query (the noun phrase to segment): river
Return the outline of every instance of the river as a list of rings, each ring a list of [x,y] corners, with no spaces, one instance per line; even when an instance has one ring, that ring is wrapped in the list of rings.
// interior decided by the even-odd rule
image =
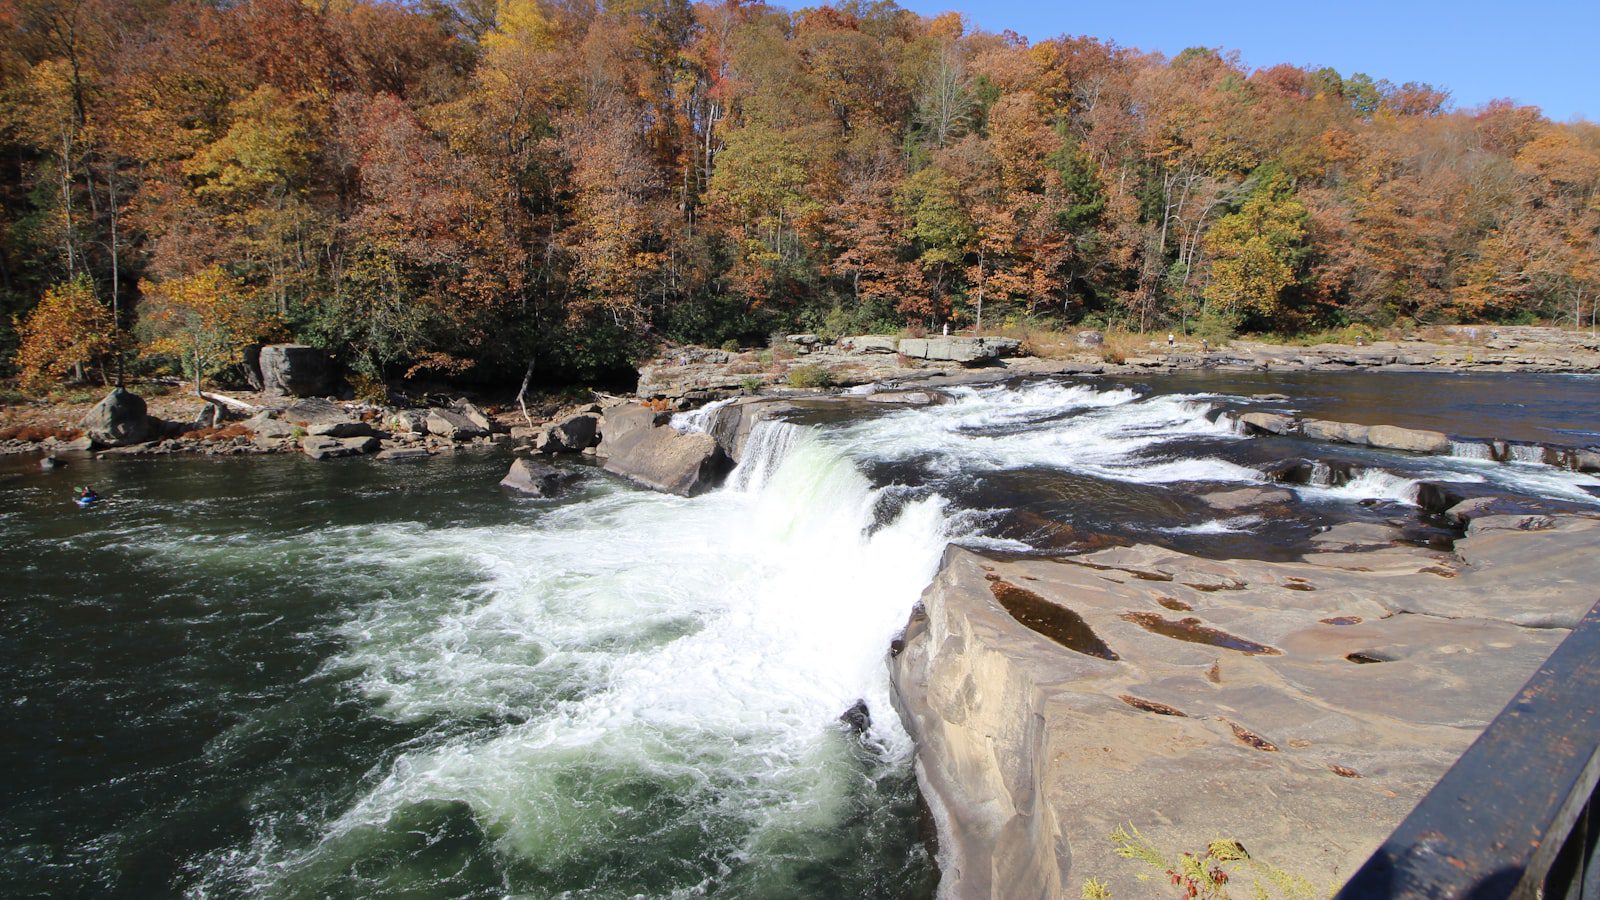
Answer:
[[[1198,493],[1259,483],[1261,467],[1288,454],[1319,453],[1308,441],[1245,439],[1207,413],[1266,389],[1290,394],[1299,409],[1359,407],[1365,417],[1410,416],[1418,389],[1377,390],[1367,381],[1292,383],[1214,377],[1141,383],[1063,380],[949,389],[943,405],[896,410],[861,402],[828,403],[760,428],[727,488],[690,500],[640,491],[585,465],[579,489],[558,502],[513,498],[496,488],[508,457],[463,455],[404,464],[276,458],[78,461],[48,474],[24,457],[0,462],[0,710],[0,870],[13,896],[927,897],[938,880],[918,810],[909,744],[890,703],[884,655],[951,540],[1002,553],[1053,553],[1101,539],[1156,541],[1215,555],[1291,555],[1322,527],[1350,519],[1416,520],[1419,541],[1438,531],[1410,506],[1420,477],[1472,481],[1568,503],[1598,505],[1596,479],[1544,467],[1348,450],[1368,467],[1354,483],[1298,486],[1293,515],[1274,521],[1217,513]],[[1596,433],[1595,382],[1458,376],[1430,425],[1477,435],[1489,420],[1512,435]],[[90,480],[109,500],[86,511],[70,506],[71,487]]]

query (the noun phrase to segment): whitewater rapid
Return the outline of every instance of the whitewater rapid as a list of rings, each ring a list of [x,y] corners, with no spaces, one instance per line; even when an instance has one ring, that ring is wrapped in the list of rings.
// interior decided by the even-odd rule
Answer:
[[[1132,389],[1046,382],[1024,387],[953,387],[932,407],[891,411],[828,427],[761,421],[724,488],[691,500],[641,491],[591,473],[576,502],[528,502],[527,523],[425,529],[393,523],[320,534],[318,554],[332,568],[342,555],[394,574],[385,598],[361,607],[338,627],[341,649],[324,663],[323,673],[347,679],[380,718],[430,726],[430,738],[400,749],[326,822],[313,846],[285,846],[264,826],[249,851],[225,862],[230,879],[270,894],[313,892],[414,822],[418,810],[464,808],[501,854],[561,893],[691,895],[735,885],[794,891],[819,851],[854,824],[902,814],[880,784],[908,777],[911,746],[890,701],[886,654],[951,541],[1005,546],[985,533],[987,510],[955,508],[938,489],[955,478],[1035,468],[1131,485],[1256,484],[1265,476],[1222,452],[1246,439],[1215,413],[1221,397],[1203,394],[1145,396]],[[1373,467],[1346,484],[1298,487],[1303,496],[1344,503],[1371,498],[1414,501],[1416,480]],[[1225,536],[1268,526],[1259,515],[1219,515],[1203,521],[1150,528],[1170,535]],[[863,472],[883,463],[919,474],[876,485]],[[674,417],[677,429],[706,430],[715,408]],[[871,717],[858,737],[839,719],[860,702]],[[1490,477],[1476,460],[1440,461],[1463,477]]]

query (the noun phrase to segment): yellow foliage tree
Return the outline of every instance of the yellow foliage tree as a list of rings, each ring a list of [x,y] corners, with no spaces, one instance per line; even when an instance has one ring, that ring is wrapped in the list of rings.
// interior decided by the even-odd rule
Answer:
[[[1282,174],[1275,174],[1263,182],[1236,212],[1220,219],[1208,232],[1203,242],[1211,259],[1210,280],[1203,294],[1218,311],[1252,313],[1270,321],[1281,315],[1284,291],[1296,283],[1303,256],[1307,213]]]
[[[256,292],[237,281],[220,267],[214,265],[189,275],[141,285],[144,302],[141,324],[150,336],[145,348],[146,355],[175,359],[193,383],[197,397],[216,403],[202,391],[204,382],[239,360],[244,348],[276,332],[281,324],[264,310]]]
[[[71,370],[79,381],[84,378],[84,367],[102,358],[113,349],[115,327],[111,313],[97,298],[92,284],[87,276],[81,274],[72,280],[54,285],[46,291],[40,303],[17,328],[21,343],[16,358],[25,383],[37,388],[50,378],[63,376]]]

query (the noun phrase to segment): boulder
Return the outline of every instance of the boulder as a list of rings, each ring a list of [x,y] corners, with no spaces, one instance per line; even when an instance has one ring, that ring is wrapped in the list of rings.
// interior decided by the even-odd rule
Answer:
[[[876,353],[889,354],[897,352],[900,343],[898,339],[892,336],[870,335],[862,335],[841,338],[836,345],[845,352],[860,354],[872,354]]]
[[[301,449],[308,456],[316,461],[360,455],[377,450],[381,442],[375,437],[330,438],[328,437],[308,436],[301,441]]]
[[[925,391],[889,391],[885,392],[876,392],[865,397],[867,401],[875,403],[921,406],[928,405],[933,402],[933,395]]]
[[[330,401],[322,399],[311,398],[296,401],[283,410],[282,415],[283,420],[291,425],[302,427],[309,433],[313,427],[357,421],[344,408]]]
[[[148,415],[145,400],[119,386],[113,390],[84,416],[79,425],[89,438],[96,444],[120,447],[146,442],[157,436],[160,429],[158,421]]]
[[[242,352],[242,366],[246,380],[252,390],[260,391],[264,389],[260,360],[262,345],[252,345],[245,348]]]
[[[1364,425],[1315,419],[1304,419],[1301,424],[1301,431],[1304,436],[1317,440],[1363,445],[1368,442],[1369,427]]]
[[[1238,489],[1201,495],[1200,499],[1209,506],[1220,511],[1231,512],[1273,504],[1291,502],[1294,498],[1293,492],[1280,488],[1248,487]]]
[[[900,341],[898,349],[901,354],[916,359],[965,363],[975,363],[1013,355],[1020,349],[1020,341],[1015,339],[990,337],[930,337],[926,338],[910,338]]]
[[[578,473],[525,459],[519,459],[514,461],[508,473],[500,483],[501,487],[534,497],[552,497],[557,495],[563,487],[579,479]]]
[[[671,415],[640,404],[629,403],[612,406],[605,411],[600,424],[601,442],[599,446],[602,454],[609,454],[611,447],[623,444],[633,432],[667,424]]]
[[[414,410],[400,410],[391,415],[386,424],[390,431],[395,433],[422,434],[427,433],[426,418],[426,413]]]
[[[1574,468],[1581,472],[1590,473],[1600,472],[1600,450],[1590,448],[1588,449],[1581,449],[1574,452]]]
[[[363,421],[353,420],[345,422],[325,422],[309,426],[306,430],[309,435],[338,438],[345,438],[374,436],[375,432],[371,425]]]
[[[1448,453],[1451,448],[1450,440],[1445,434],[1435,431],[1412,429],[1387,425],[1372,426],[1368,431],[1368,442],[1371,446],[1380,448],[1432,454]]]
[[[458,401],[452,405],[452,409],[464,417],[472,424],[487,433],[495,432],[494,424],[488,415],[471,402],[463,399]]]
[[[1292,417],[1281,414],[1256,411],[1244,413],[1236,417],[1246,434],[1256,435],[1260,434],[1283,435],[1289,434],[1293,430],[1294,421]]]
[[[60,445],[60,449],[64,451],[86,452],[93,450],[94,444],[93,439],[86,435],[84,435],[70,441],[65,442]]]
[[[263,391],[298,397],[320,396],[330,392],[333,384],[334,367],[331,358],[322,350],[298,344],[275,344],[262,347],[259,352],[259,362]]]
[[[272,411],[264,411],[246,420],[243,425],[255,435],[258,443],[264,440],[279,440],[293,437],[296,426],[292,425],[281,419]]]
[[[803,347],[811,347],[818,344],[821,341],[817,335],[808,333],[786,335],[785,339],[788,343]]]
[[[460,441],[487,436],[491,429],[474,420],[458,409],[431,408],[423,421],[428,433],[456,441]]]
[[[729,457],[713,436],[703,432],[684,433],[663,424],[625,428],[619,437],[607,431],[602,447],[606,455],[604,469],[656,490],[684,496],[693,496],[715,487],[732,467]],[[607,422],[612,421],[612,413],[608,411]]]
[[[1104,334],[1096,330],[1084,330],[1077,333],[1075,337],[1075,343],[1079,348],[1090,349],[1102,347],[1104,343]]]
[[[551,425],[535,438],[535,449],[542,453],[579,453],[597,443],[599,439],[599,417],[593,414],[583,414],[568,418],[561,422]]]
[[[397,447],[383,450],[376,455],[376,459],[386,461],[397,461],[428,458],[431,454],[426,447]]]

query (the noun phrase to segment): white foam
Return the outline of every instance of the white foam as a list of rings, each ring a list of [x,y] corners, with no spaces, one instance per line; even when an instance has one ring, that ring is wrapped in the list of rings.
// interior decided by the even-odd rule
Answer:
[[[737,398],[727,398],[711,402],[694,410],[675,413],[669,420],[670,426],[681,432],[707,432],[717,411],[733,402]]]
[[[1399,476],[1379,468],[1367,468],[1344,484],[1337,486],[1318,484],[1295,486],[1296,491],[1308,497],[1349,501],[1378,500],[1415,505],[1419,479]]]
[[[885,460],[923,459],[938,475],[1036,467],[1055,468],[1115,480],[1151,483],[1186,481],[1252,482],[1260,479],[1257,471],[1210,457],[1168,458],[1161,446],[1184,438],[1238,439],[1226,422],[1211,421],[1212,404],[1205,395],[1165,395],[1143,398],[1133,389],[1046,382],[1018,387],[952,388],[953,402],[928,408],[908,409],[848,426],[836,437],[856,455]]]
[[[1223,519],[1215,519],[1193,525],[1168,527],[1157,529],[1165,533],[1183,535],[1227,534],[1248,532],[1264,521],[1260,516],[1248,515]]]
[[[545,862],[613,840],[611,818],[635,815],[571,787],[579,772],[636,773],[739,817],[754,834],[808,816],[840,816],[855,775],[830,760],[837,716],[862,698],[873,714],[869,737],[891,760],[906,760],[911,747],[889,700],[885,650],[935,569],[950,526],[938,497],[908,502],[890,524],[871,530],[877,493],[846,457],[805,428],[775,422],[753,434],[746,464],[765,473],[741,478],[744,487],[689,500],[628,491],[556,510],[530,528],[460,529],[425,533],[380,529],[372,536],[389,554],[440,554],[477,567],[486,579],[481,591],[439,609],[436,598],[415,602],[404,592],[370,609],[344,631],[350,647],[333,665],[363,669],[362,687],[386,715],[403,718],[495,712],[526,719],[522,724],[403,754],[383,781],[331,825],[323,854],[365,826],[381,825],[411,804],[429,800],[463,800],[517,855]]]
[[[1481,460],[1492,460],[1492,447],[1487,443],[1475,441],[1457,441],[1451,440],[1451,455],[1459,458]]]

